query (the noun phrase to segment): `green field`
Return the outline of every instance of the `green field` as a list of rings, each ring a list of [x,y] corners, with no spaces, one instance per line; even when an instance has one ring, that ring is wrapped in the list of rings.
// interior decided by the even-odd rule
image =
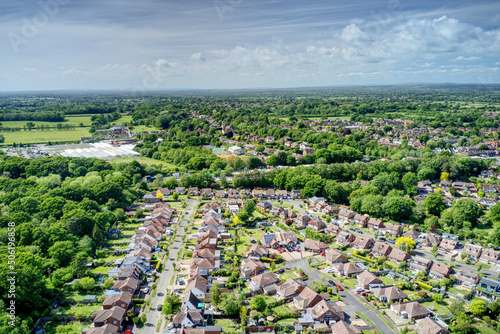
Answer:
[[[5,132],[0,133],[4,136],[5,140],[4,144],[10,145],[14,143],[21,143],[26,144],[54,142],[69,141],[80,141],[82,137],[89,137],[88,128],[82,127],[83,128],[78,127],[73,130],[61,130],[39,131],[35,130],[29,131]]]

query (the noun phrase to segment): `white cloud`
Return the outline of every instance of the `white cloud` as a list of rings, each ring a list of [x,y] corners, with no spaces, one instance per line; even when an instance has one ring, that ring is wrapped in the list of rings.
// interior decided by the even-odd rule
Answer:
[[[474,56],[468,57],[459,56],[454,59],[454,61],[469,61],[478,60],[481,58],[479,57]]]

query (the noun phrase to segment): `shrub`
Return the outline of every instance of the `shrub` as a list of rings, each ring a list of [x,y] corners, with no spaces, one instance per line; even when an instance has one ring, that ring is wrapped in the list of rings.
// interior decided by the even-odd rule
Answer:
[[[430,291],[432,290],[432,286],[428,284],[418,281],[413,282],[418,285],[423,289]]]

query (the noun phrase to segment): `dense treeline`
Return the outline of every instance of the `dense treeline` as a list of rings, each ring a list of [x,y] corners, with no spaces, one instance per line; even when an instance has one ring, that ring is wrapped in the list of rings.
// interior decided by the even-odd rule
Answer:
[[[0,252],[0,288],[1,302],[10,303],[7,292],[9,288],[8,276],[7,245],[11,236],[9,229],[15,223],[16,267],[16,298],[17,328],[25,328],[30,327],[64,284],[72,279],[92,276],[82,264],[92,260],[96,250],[106,243],[106,233],[114,223],[124,218],[124,208],[142,193],[142,177],[147,174],[156,174],[156,169],[149,167],[143,167],[136,162],[113,166],[103,160],[67,158],[60,157],[30,160],[13,157],[3,158],[0,162]],[[1,313],[0,318],[0,331],[11,330],[4,320],[8,319],[7,313]]]
[[[0,121],[38,121],[55,122],[59,122],[64,121],[64,113],[58,112],[2,112],[0,115]]]

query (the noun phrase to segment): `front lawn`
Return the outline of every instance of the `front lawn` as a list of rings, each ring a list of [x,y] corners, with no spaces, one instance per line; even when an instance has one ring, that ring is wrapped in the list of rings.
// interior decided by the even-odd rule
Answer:
[[[357,283],[357,279],[353,278],[351,278],[347,279],[340,280],[340,279],[338,280],[342,282],[341,283],[350,289],[356,288],[355,287]]]
[[[295,279],[300,278],[292,271],[288,271],[280,275],[280,280]]]

